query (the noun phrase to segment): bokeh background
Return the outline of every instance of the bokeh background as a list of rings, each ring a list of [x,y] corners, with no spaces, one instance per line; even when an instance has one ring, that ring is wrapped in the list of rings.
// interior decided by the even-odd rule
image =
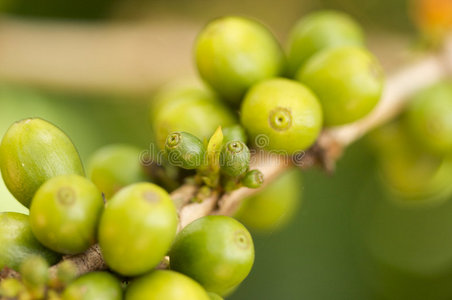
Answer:
[[[0,138],[12,122],[27,117],[40,117],[55,123],[72,138],[85,162],[98,147],[112,143],[129,143],[148,150],[152,137],[148,119],[149,103],[156,88],[173,78],[196,76],[192,55],[192,45],[197,33],[207,21],[219,16],[233,14],[244,15],[263,21],[282,42],[296,20],[308,12],[319,9],[338,9],[349,13],[365,27],[368,45],[381,61],[387,73],[410,61],[424,42],[411,16],[412,2],[404,0],[288,0],[284,1],[254,0],[207,1],[203,0],[95,0],[87,1],[65,0],[0,0]],[[255,234],[256,263],[249,277],[229,299],[274,299],[345,300],[398,299],[423,300],[452,299],[452,202],[447,199],[433,205],[419,206],[402,206],[392,199],[381,182],[374,155],[365,139],[350,147],[339,162],[335,175],[326,175],[320,169],[303,172],[301,205],[291,223],[281,230],[267,234]],[[0,211],[26,211],[12,197],[1,182],[0,187]]]

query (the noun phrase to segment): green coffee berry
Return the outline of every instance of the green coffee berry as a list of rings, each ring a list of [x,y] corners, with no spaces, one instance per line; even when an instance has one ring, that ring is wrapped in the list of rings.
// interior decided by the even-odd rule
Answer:
[[[235,215],[236,218],[251,230],[260,233],[272,233],[286,225],[293,217],[300,204],[302,180],[298,170],[291,170],[283,174],[270,183],[255,195],[244,199]]]
[[[30,256],[23,261],[20,266],[19,270],[23,281],[27,286],[36,287],[42,287],[47,283],[49,278],[49,274],[48,270],[49,266],[45,259],[39,256]]]
[[[14,123],[5,134],[0,145],[0,170],[5,183],[9,190],[17,200],[28,208],[37,189],[45,182],[51,178],[59,175],[72,174],[84,175],[83,167],[78,153],[70,139],[58,128],[49,122],[36,118],[27,119]]]
[[[180,167],[186,169],[195,169],[199,167],[204,163],[205,159],[205,148],[202,142],[195,136],[189,133],[185,132],[175,132],[170,134],[167,138],[165,145],[165,149],[168,162],[172,165]]]
[[[258,81],[280,75],[284,67],[284,55],[276,40],[264,26],[254,21],[244,18],[231,16],[217,19],[208,24],[200,33],[196,42],[195,49],[197,68],[202,78],[210,85],[225,99],[233,103],[238,104],[249,87]]]
[[[240,223],[234,219],[229,217],[217,215],[211,215],[199,219],[191,223],[182,230],[178,235],[169,254],[170,258],[170,268],[187,275],[194,279],[203,285],[207,291],[217,293],[221,296],[244,280],[250,271],[254,261],[254,247],[252,239],[246,228]]]
[[[236,124],[237,120],[233,112],[219,99],[210,91],[204,87],[176,87],[172,90],[159,93],[163,93],[157,101],[159,103],[152,112],[152,117],[151,122],[158,148],[164,150],[167,136],[173,132],[189,132],[198,137],[203,141],[209,139],[219,126],[228,126]]]
[[[440,82],[420,92],[410,101],[404,116],[404,125],[408,133],[421,147],[435,155],[446,155],[452,153],[452,81],[447,82]]]
[[[134,280],[126,290],[125,300],[179,300],[183,298],[185,300],[208,300],[210,299],[206,292],[201,285],[189,277],[173,271],[165,270],[158,270]]]
[[[260,82],[252,87],[246,95],[241,108],[241,122],[248,133],[252,143],[257,147],[269,150],[277,151],[282,153],[291,155],[308,148],[315,142],[322,128],[322,112],[320,104],[317,98],[308,88],[296,81],[280,78],[276,78]]]
[[[150,183],[137,183],[124,188],[114,195],[112,199],[107,203],[99,225],[98,237],[103,256],[108,266],[113,270],[125,276],[135,276],[149,271],[158,265],[169,249],[175,237],[178,221],[175,207],[168,193],[160,187]]]
[[[243,174],[247,171],[249,167],[250,157],[250,152],[247,146],[243,142],[239,141],[230,141],[224,145],[221,151],[220,156],[220,168],[222,172],[230,176],[234,177],[239,176]]]
[[[129,184],[145,181],[147,178],[143,167],[141,163],[141,150],[136,147],[124,144],[114,144],[112,145],[104,146],[95,152],[89,160],[88,169],[89,177],[93,182],[105,196],[108,201],[117,191]]]
[[[31,256],[37,255],[42,257],[51,265],[56,263],[61,259],[60,255],[46,248],[40,244],[33,234],[30,225],[28,216],[23,214],[12,212],[0,212],[0,243],[1,247],[0,256],[0,270],[4,267],[9,267],[19,272],[20,263],[25,259]]]
[[[335,11],[318,11],[302,17],[295,25],[290,32],[288,43],[288,67],[290,76],[294,76],[299,68],[305,64],[311,56],[320,51],[329,48],[348,45],[355,46],[364,46],[364,39],[362,30],[357,22],[347,15],[343,13]]]
[[[296,78],[300,81],[308,86],[317,96],[322,106],[324,118],[324,126],[330,126],[341,125],[355,121],[367,115],[376,105],[381,97],[383,86],[383,73],[381,65],[375,57],[368,51],[360,47],[348,47],[338,47],[327,49],[318,53],[311,57],[307,63],[298,72]]]
[[[93,272],[81,276],[68,285],[62,293],[62,300],[121,300],[123,292],[122,291],[121,282],[112,274],[105,272]]]
[[[247,142],[247,136],[245,130],[241,125],[237,124],[235,125],[225,127],[222,129],[223,135],[223,143],[226,144],[227,142],[237,140],[235,141],[240,141],[246,144]]]
[[[101,193],[94,184],[85,178],[77,175],[64,175],[50,179],[39,188],[34,197],[30,210],[30,222],[32,230],[37,239],[47,247],[55,251],[66,254],[74,254],[83,252],[95,243],[97,226],[104,205]]]
[[[264,176],[262,172],[258,170],[249,170],[244,176],[241,180],[242,185],[249,188],[258,188],[263,184],[264,180]]]

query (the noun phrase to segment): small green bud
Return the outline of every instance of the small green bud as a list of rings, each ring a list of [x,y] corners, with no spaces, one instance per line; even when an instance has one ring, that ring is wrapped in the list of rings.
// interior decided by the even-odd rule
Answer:
[[[54,125],[41,119],[35,118],[31,118],[14,123],[6,132],[0,144],[0,170],[6,186],[16,199],[25,206],[29,207],[34,194],[41,185],[49,179],[58,175],[75,174],[83,176],[84,172],[82,164],[78,153],[72,142],[66,134]]]
[[[247,137],[246,133],[244,129],[241,125],[237,124],[235,125],[229,126],[222,129],[223,133],[223,143],[225,144],[230,141],[235,141],[233,140],[244,142],[242,143],[247,143]]]
[[[250,152],[247,146],[243,142],[239,141],[231,141],[224,145],[220,154],[220,161],[221,171],[229,176],[236,177],[241,175],[247,171],[249,166],[250,158]]]
[[[250,188],[258,188],[263,184],[264,180],[264,176],[262,172],[258,170],[249,170],[242,179],[241,182],[243,186]]]
[[[201,166],[204,161],[205,153],[205,148],[202,142],[195,136],[189,133],[185,132],[174,132],[168,136],[165,144],[165,148],[168,160],[170,164],[186,169],[195,169]]]
[[[20,273],[22,277],[24,282],[27,286],[34,287],[41,287],[47,284],[49,276],[48,270],[49,266],[45,259],[40,256],[31,256],[26,259],[21,263],[20,268]]]

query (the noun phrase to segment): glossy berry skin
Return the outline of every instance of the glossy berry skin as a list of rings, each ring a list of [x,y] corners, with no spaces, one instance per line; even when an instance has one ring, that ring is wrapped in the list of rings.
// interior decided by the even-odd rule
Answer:
[[[212,215],[201,218],[191,223],[182,230],[178,235],[174,243],[170,252],[170,268],[187,275],[194,279],[203,285],[207,291],[216,293],[220,295],[224,294],[244,280],[249,273],[254,261],[254,247],[252,239],[246,228],[240,223],[234,219],[229,217],[217,215]]]
[[[73,174],[84,175],[83,167],[78,153],[70,139],[59,128],[48,122],[38,118],[27,119],[14,123],[5,134],[0,145],[0,169],[4,181],[9,190],[17,200],[25,206],[29,207],[34,194],[39,187],[50,178],[60,175]]]
[[[343,13],[335,11],[318,11],[305,16],[296,23],[290,32],[287,49],[288,49],[288,67],[290,76],[294,76],[299,68],[305,64],[312,55],[322,50],[334,47],[343,46],[364,46],[364,39],[362,30],[357,22],[347,15]]]
[[[186,169],[195,169],[199,167],[204,163],[205,159],[205,148],[202,142],[195,136],[189,133],[185,132],[175,132],[170,134],[167,138],[165,145],[165,149],[166,157],[168,161],[171,165],[180,167]]]
[[[446,155],[452,153],[452,81],[438,83],[417,94],[409,104],[404,117],[404,125],[410,135],[422,148],[435,155]]]
[[[12,212],[0,212],[0,243],[1,247],[0,256],[0,269],[6,266],[19,272],[20,263],[30,257],[37,255],[43,258],[51,265],[57,263],[61,258],[62,256],[44,247],[34,236],[31,229],[28,216],[24,214]]]
[[[142,165],[141,164],[141,149],[130,145],[122,144],[111,144],[103,147],[96,151],[90,158],[88,166],[88,173],[91,180],[105,196],[108,201],[115,193],[125,186],[133,183],[145,181],[146,179],[146,175]]]
[[[200,33],[195,45],[195,53],[198,70],[202,78],[210,85],[225,99],[233,103],[238,104],[249,87],[260,80],[280,75],[283,71],[284,65],[284,55],[276,40],[264,26],[254,21],[244,18],[231,16],[217,19],[209,23]]]
[[[250,161],[250,152],[247,146],[243,142],[239,141],[230,141],[222,147],[220,155],[220,168],[222,172],[232,177],[236,177],[242,175],[248,170]]]
[[[83,252],[96,242],[96,230],[104,205],[101,193],[94,184],[87,179],[77,175],[64,175],[50,179],[39,188],[34,197],[30,210],[30,223],[33,233],[40,242],[47,247],[60,253],[69,254],[75,254]]]
[[[210,299],[206,292],[201,285],[192,279],[182,274],[173,271],[165,270],[157,270],[134,280],[129,286],[126,291],[125,300],[178,300],[182,299],[187,300],[208,300]]]
[[[285,154],[293,154],[299,151],[305,150],[315,142],[322,128],[322,114],[321,107],[317,98],[308,88],[298,82],[292,80],[280,78],[276,78],[263,81],[253,86],[247,94],[242,104],[241,111],[241,122],[249,135],[251,141],[255,146],[269,150],[273,150],[281,152]]]
[[[62,293],[62,300],[121,300],[123,292],[120,281],[110,273],[104,272],[93,272],[81,276],[69,284]]]
[[[158,148],[163,151],[167,137],[171,133],[180,131],[189,132],[203,141],[209,139],[210,137],[220,125],[224,127],[236,124],[237,120],[233,113],[213,92],[202,86],[182,85],[166,87],[163,91],[159,92],[151,103],[151,124]]]
[[[290,170],[283,174],[260,191],[255,195],[244,199],[235,215],[237,219],[254,232],[265,233],[271,233],[284,227],[287,223],[291,221],[300,203],[302,185],[301,176],[297,170]]]
[[[381,67],[378,61],[371,53],[364,49],[359,47],[338,47],[325,50],[318,53],[311,57],[304,67],[300,69],[296,76],[298,80],[307,85],[318,97],[322,106],[325,126],[332,126],[346,124],[357,120],[365,116],[373,109],[380,99],[383,87],[383,75]]]
[[[115,271],[126,276],[135,276],[145,273],[157,266],[169,249],[175,237],[178,219],[175,207],[168,193],[156,185],[149,183],[136,183],[122,189],[107,203],[99,225],[98,237],[103,256],[108,266]]]

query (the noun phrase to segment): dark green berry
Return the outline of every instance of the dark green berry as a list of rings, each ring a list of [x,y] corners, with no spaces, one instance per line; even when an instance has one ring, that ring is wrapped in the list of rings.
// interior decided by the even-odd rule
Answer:
[[[168,136],[165,145],[165,149],[167,157],[168,162],[172,165],[180,167],[186,169],[195,169],[199,167],[204,163],[205,157],[205,148],[202,142],[195,136],[189,133],[185,132],[174,132]]]
[[[239,176],[243,174],[247,171],[249,167],[250,157],[250,152],[247,146],[243,142],[239,141],[231,141],[224,145],[220,154],[220,167],[222,172],[230,176],[235,177]]]
[[[242,185],[249,188],[258,188],[263,184],[264,180],[264,176],[262,172],[258,170],[249,170],[244,176],[241,181]]]

